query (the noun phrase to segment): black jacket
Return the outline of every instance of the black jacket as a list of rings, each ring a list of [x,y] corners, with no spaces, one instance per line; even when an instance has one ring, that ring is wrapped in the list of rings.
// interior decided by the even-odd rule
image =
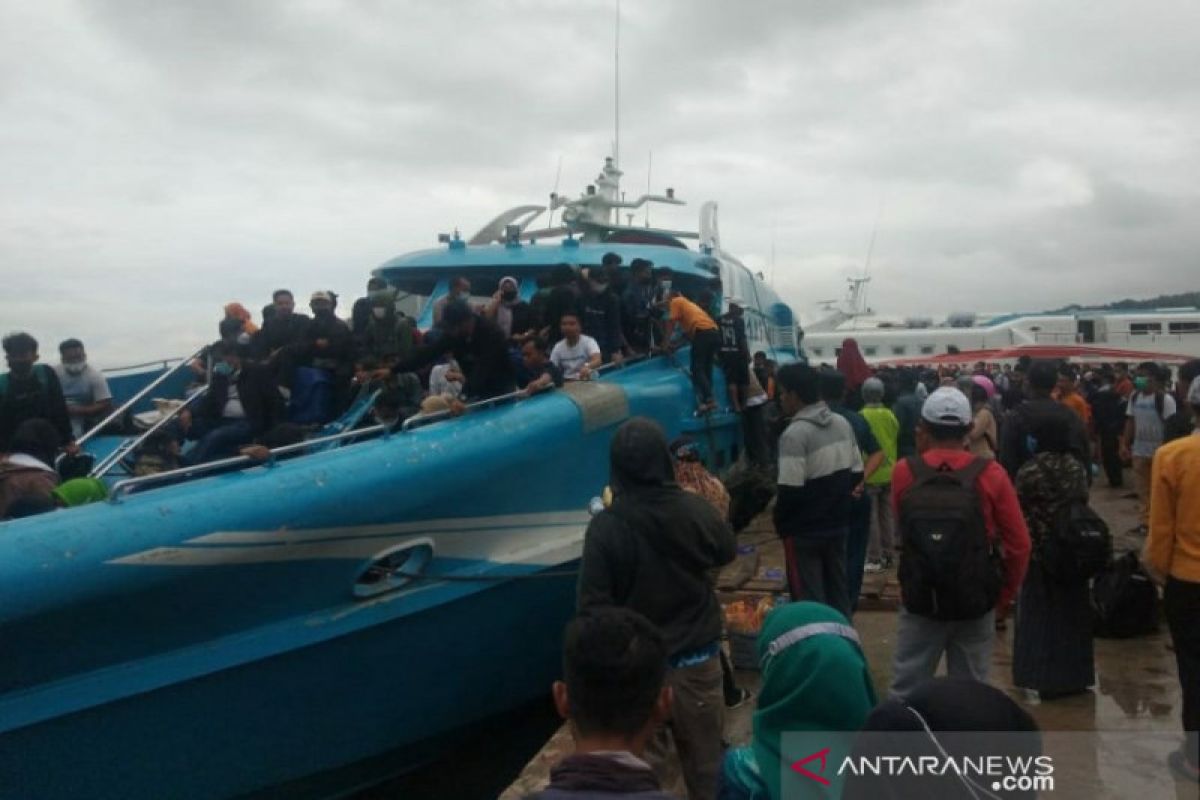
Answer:
[[[348,372],[352,370],[354,361],[354,340],[349,326],[342,320],[331,314],[324,317],[317,316],[306,327],[301,346],[301,363],[307,366],[339,372]],[[317,340],[325,340],[325,347],[318,347]]]
[[[1029,438],[1035,435],[1035,431],[1044,430],[1063,437],[1066,451],[1072,454],[1090,470],[1090,440],[1082,420],[1070,409],[1050,398],[1036,398],[1025,401],[1007,414],[1003,430],[999,460],[1011,478],[1015,479],[1017,472],[1034,454],[1030,447]]]
[[[302,313],[293,313],[286,318],[274,317],[265,320],[262,328],[254,337],[253,344],[257,356],[262,359],[270,357],[275,351],[289,347],[298,347],[304,341],[308,327],[312,322],[311,318]]]
[[[0,452],[7,452],[11,438],[20,424],[28,419],[41,418],[50,422],[59,434],[62,445],[75,440],[61,384],[53,368],[47,365],[34,363],[30,373],[21,377],[10,371],[5,377],[0,395]]]
[[[612,354],[620,351],[622,342],[620,302],[617,296],[609,290],[602,292],[596,292],[589,289],[582,295],[579,305],[583,333],[595,339],[607,361]]]
[[[397,362],[392,368],[393,373],[416,372],[425,366],[433,363],[445,353],[452,353],[465,376],[464,392],[469,399],[485,399],[510,393],[516,390],[515,367],[509,351],[508,339],[497,325],[477,315],[473,334],[466,338],[443,333],[432,341],[415,348],[411,357]]]
[[[248,422],[256,436],[270,429],[283,418],[282,402],[273,372],[264,365],[248,362],[243,364],[237,378],[238,393]],[[210,420],[221,420],[228,397],[230,376],[213,373],[207,393],[200,403],[199,413]]]
[[[716,642],[721,634],[721,611],[707,573],[733,560],[737,551],[733,531],[706,499],[684,491],[674,483],[672,463],[660,428],[649,420],[635,419],[620,427],[612,442],[612,486],[615,496],[612,507],[594,516],[586,532],[578,590],[578,608],[611,605],[626,606],[644,615],[661,630],[670,655],[689,652]]]

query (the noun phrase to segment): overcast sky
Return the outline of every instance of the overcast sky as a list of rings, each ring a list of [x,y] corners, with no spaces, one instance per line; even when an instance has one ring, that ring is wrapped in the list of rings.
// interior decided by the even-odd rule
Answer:
[[[57,340],[78,334],[101,366],[182,354],[215,337],[221,304],[236,299],[257,310],[277,286],[360,295],[369,270],[395,254],[432,245],[439,230],[472,232],[505,207],[546,200],[562,159],[561,192],[576,195],[595,175],[613,140],[613,1],[605,0],[482,2],[267,2],[263,0],[0,0],[0,261],[5,279],[0,329],[30,329],[50,361]],[[690,206],[654,221],[692,227],[701,200],[718,200],[724,247],[769,273],[773,237],[776,286],[804,319],[812,319],[817,301],[842,296],[846,276],[861,271],[877,216],[871,306],[895,314],[1029,309],[1198,289],[1200,188],[1200,3],[1190,0],[1047,2],[624,0],[621,36],[621,152],[627,190],[644,191],[651,150],[655,191],[671,185]]]

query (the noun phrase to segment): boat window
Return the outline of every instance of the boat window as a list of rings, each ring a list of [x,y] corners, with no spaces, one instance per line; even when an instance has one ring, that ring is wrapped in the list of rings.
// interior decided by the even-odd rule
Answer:
[[[901,356],[905,355],[906,351],[906,347],[902,346],[893,346],[891,349],[893,355]]]
[[[920,350],[921,354],[926,355],[930,355],[934,354],[935,350],[935,345],[921,345]]]
[[[823,348],[817,347],[812,347],[811,351],[813,355],[819,357],[823,355]]]
[[[1136,335],[1159,334],[1162,332],[1162,327],[1160,322],[1148,322],[1146,323],[1130,323],[1129,331],[1131,335]]]
[[[1200,333],[1200,321],[1190,321],[1188,322],[1173,322],[1168,324],[1168,329],[1171,334],[1191,334]]]
[[[865,346],[862,353],[866,356],[875,356],[877,353],[877,346]]]

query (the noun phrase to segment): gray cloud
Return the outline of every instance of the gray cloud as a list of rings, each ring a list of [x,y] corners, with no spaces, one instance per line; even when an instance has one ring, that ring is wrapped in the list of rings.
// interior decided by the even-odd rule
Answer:
[[[277,285],[357,294],[369,269],[398,252],[430,245],[438,230],[477,228],[502,208],[546,198],[562,158],[561,192],[576,193],[593,177],[612,141],[612,4],[609,0],[427,3],[49,1],[0,7],[0,258],[8,284],[0,328],[29,328],[47,342],[80,334],[103,363],[183,353],[213,336],[220,304],[236,298],[257,309]],[[654,218],[663,224],[692,227],[699,200],[719,199],[726,246],[768,272],[774,240],[775,282],[802,315],[842,291],[845,276],[861,270],[878,207],[883,206],[873,264],[872,306],[897,313],[1028,308],[1195,288],[1199,105],[1196,3],[1171,0],[1140,6],[1108,0],[1081,9],[1027,0],[1004,4],[952,3],[636,2],[625,0],[622,33],[622,159],[628,187],[641,191],[652,149],[654,189],[672,185],[693,205]]]

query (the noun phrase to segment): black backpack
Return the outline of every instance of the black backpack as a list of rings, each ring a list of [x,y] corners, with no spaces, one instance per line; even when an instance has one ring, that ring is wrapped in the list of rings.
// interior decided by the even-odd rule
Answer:
[[[931,467],[918,455],[906,459],[915,481],[900,500],[899,515],[902,544],[899,578],[904,606],[909,612],[940,620],[965,620],[978,618],[994,608],[1003,584],[1005,573],[999,547],[991,541],[975,483],[990,461],[977,458],[960,470]]]
[[[1095,580],[1092,590],[1092,605],[1095,636],[1103,638],[1125,638],[1153,634],[1158,630],[1158,595],[1156,587],[1141,567],[1137,554],[1131,550],[1113,561]]]
[[[1057,512],[1052,530],[1039,542],[1039,554],[1042,567],[1047,574],[1060,583],[1074,583],[1091,579],[1103,571],[1112,559],[1112,538],[1107,524],[1086,502],[1074,501],[1063,504]]]

